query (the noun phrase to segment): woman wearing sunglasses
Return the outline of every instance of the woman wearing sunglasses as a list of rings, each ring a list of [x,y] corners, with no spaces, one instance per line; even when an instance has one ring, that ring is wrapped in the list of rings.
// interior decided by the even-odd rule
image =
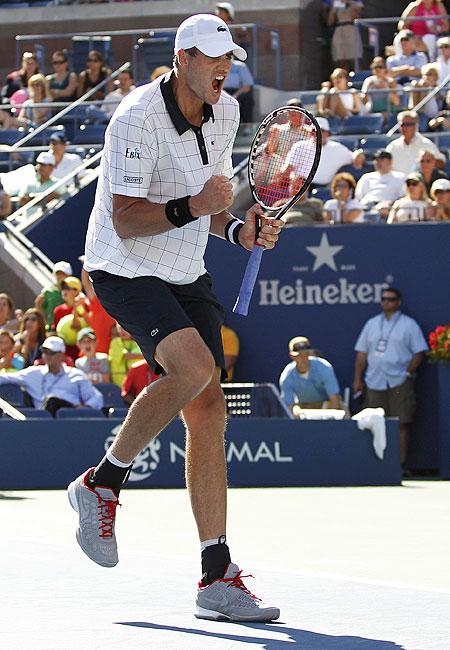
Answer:
[[[375,113],[383,113],[386,119],[389,113],[393,112],[400,106],[400,95],[393,90],[400,87],[393,78],[389,75],[385,61],[381,56],[377,56],[373,60],[370,66],[373,74],[364,80],[361,91],[361,99],[368,112]]]
[[[323,217],[325,222],[333,224],[342,223],[361,223],[364,221],[363,216],[363,210],[361,205],[354,197],[356,182],[352,175],[344,172],[336,174],[332,181],[331,185],[332,199],[327,200],[324,205],[323,212]]]
[[[46,77],[50,95],[53,101],[73,103],[77,96],[78,78],[75,72],[69,70],[69,63],[67,55],[64,50],[58,50],[52,53],[52,64],[54,72]]]
[[[410,173],[406,179],[406,195],[394,202],[388,216],[387,223],[390,224],[394,223],[415,222],[428,220],[432,217],[431,202],[427,194],[424,182],[421,175],[417,173]]]
[[[96,86],[111,75],[111,70],[106,66],[101,52],[95,50],[91,50],[88,55],[86,62],[86,69],[81,72],[79,76],[78,93],[78,97],[82,96],[90,89]],[[89,97],[89,101],[103,100],[107,94],[113,90],[113,83],[111,80],[105,84],[91,96]]]

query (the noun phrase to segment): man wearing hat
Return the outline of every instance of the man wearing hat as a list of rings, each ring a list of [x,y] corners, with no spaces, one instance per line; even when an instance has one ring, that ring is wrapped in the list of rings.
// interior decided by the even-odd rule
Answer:
[[[69,153],[66,151],[67,147],[67,141],[65,135],[57,131],[50,136],[49,143],[50,152],[54,155],[55,162],[55,166],[52,173],[52,176],[57,179],[61,179],[73,171],[82,164],[82,159],[77,153]],[[81,177],[84,172],[80,172],[77,176]]]
[[[308,338],[303,336],[296,336],[289,343],[289,355],[292,360],[284,369],[280,375],[279,384],[282,398],[295,417],[299,417],[302,408],[322,408],[325,401],[329,408],[342,409],[339,385],[334,370],[331,364],[323,358],[315,356],[314,351]]]
[[[438,179],[431,185],[430,196],[433,201],[432,206],[432,220],[439,221],[450,221],[450,179]]]
[[[403,84],[412,81],[412,79],[421,77],[421,67],[428,63],[426,55],[422,52],[416,52],[415,45],[414,33],[410,30],[405,29],[400,31],[396,38],[400,42],[401,50],[401,54],[389,56],[386,61],[387,67],[391,76],[396,79],[399,83]]]
[[[75,367],[83,371],[93,384],[100,383],[109,383],[111,379],[108,355],[105,353],[97,352],[97,339],[95,331],[89,327],[85,327],[78,331],[77,336],[77,342],[80,352],[80,357],[75,360]]]
[[[374,155],[374,163],[375,171],[364,174],[358,181],[355,192],[355,198],[367,209],[372,207],[381,201],[388,201],[392,202],[400,198],[404,193],[403,189],[405,180],[404,174],[392,170],[392,154],[384,149],[379,149]]]
[[[321,129],[322,137],[322,148],[320,161],[312,183],[316,186],[324,186],[330,184],[334,176],[341,167],[345,165],[353,165],[356,171],[364,166],[365,160],[365,156],[361,149],[352,152],[342,144],[332,139],[330,127],[328,119],[319,116],[317,120]]]
[[[86,407],[101,409],[103,405],[103,396],[86,377],[82,371],[64,364],[66,347],[63,340],[56,336],[49,336],[42,345],[41,350],[45,365],[31,366],[13,373],[0,374],[0,383],[13,383],[22,387],[30,395],[35,409],[47,409],[53,416],[59,408]]]
[[[55,166],[55,158],[52,152],[40,152],[36,160],[35,171],[35,180],[22,188],[18,195],[20,199],[20,206],[24,205],[36,196],[48,190],[56,181],[53,175],[53,171]],[[58,197],[60,192],[54,191],[44,198],[46,203]]]
[[[77,334],[80,329],[87,326],[87,324],[83,317],[86,310],[85,305],[86,298],[82,291],[81,281],[77,278],[73,276],[68,276],[61,282],[61,289],[62,297],[64,302],[54,309],[54,315],[52,327],[65,342],[67,355],[71,357],[74,362],[78,357],[79,353],[79,349],[77,345]]]
[[[231,3],[227,2],[220,2],[216,4],[216,15],[224,21],[225,23],[229,24],[233,22],[235,17],[235,11],[234,7]]]
[[[61,261],[55,264],[52,271],[55,282],[49,286],[43,289],[41,293],[35,298],[35,307],[41,311],[44,315],[46,320],[46,329],[49,330],[54,318],[54,309],[65,302],[62,296],[61,287],[63,280],[69,276],[72,276],[72,268],[69,262]]]
[[[91,560],[103,566],[114,567],[119,560],[114,529],[118,495],[135,458],[180,411],[186,427],[186,478],[201,545],[202,576],[197,597],[197,618],[267,621],[279,617],[279,608],[265,607],[243,585],[239,568],[232,563],[226,540],[226,466],[224,450],[226,407],[219,376],[224,376],[224,358],[220,333],[224,312],[214,294],[203,260],[209,233],[250,250],[257,244],[273,249],[283,222],[264,217],[256,204],[247,213],[243,223],[229,212],[233,199],[231,151],[239,123],[239,103],[222,90],[234,57],[245,61],[246,51],[234,42],[227,24],[217,16],[201,13],[184,20],[176,32],[173,71],[127,94],[113,115],[107,128],[95,202],[88,228],[84,266],[89,273],[100,302],[138,344],[150,367],[166,373],[138,395],[111,447],[97,466],[86,470],[69,486],[69,502],[79,514],[78,543]],[[111,523],[104,531],[102,515],[106,510]],[[257,237],[255,223],[259,214],[262,224]]]
[[[450,36],[443,36],[437,40],[437,47],[439,51],[439,54],[434,64],[438,71],[438,85],[440,85],[446,78],[450,76]]]

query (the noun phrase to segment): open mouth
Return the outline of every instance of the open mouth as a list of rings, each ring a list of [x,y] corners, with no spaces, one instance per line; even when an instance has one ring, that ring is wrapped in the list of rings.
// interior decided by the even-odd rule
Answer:
[[[217,94],[221,92],[225,78],[223,75],[219,75],[214,78],[214,79],[212,83],[213,91]]]

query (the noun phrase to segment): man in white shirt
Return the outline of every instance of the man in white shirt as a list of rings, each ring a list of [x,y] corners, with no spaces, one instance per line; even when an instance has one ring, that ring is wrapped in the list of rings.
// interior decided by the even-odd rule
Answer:
[[[42,345],[41,350],[45,365],[31,366],[13,373],[0,374],[0,383],[13,383],[22,387],[31,397],[34,407],[38,409],[47,409],[53,416],[59,408],[86,407],[101,409],[103,405],[103,396],[93,385],[82,371],[64,364],[65,354],[65,345],[63,340],[56,336],[49,336]]]
[[[106,95],[103,104],[101,105],[101,109],[109,119],[111,117],[117,107],[125,96],[129,94],[135,87],[133,73],[131,68],[118,73],[118,87]]]
[[[355,196],[365,208],[369,208],[381,201],[388,201],[392,202],[404,195],[404,190],[405,176],[400,172],[392,171],[392,154],[384,149],[379,149],[374,156],[374,165],[376,171],[367,173],[362,176],[356,185]]]
[[[55,133],[50,136],[49,143],[49,147],[55,158],[55,166],[52,173],[52,176],[57,179],[61,179],[69,174],[82,164],[82,158],[77,154],[67,152],[67,141],[65,137],[62,133]],[[78,175],[80,178],[85,172],[81,171]],[[72,179],[72,183],[75,183],[75,179]],[[69,181],[67,185],[71,184]]]
[[[322,137],[322,149],[320,161],[313,181],[314,186],[322,186],[330,184],[334,176],[342,166],[352,164],[357,169],[361,169],[365,161],[365,156],[361,150],[351,151],[341,143],[335,141],[330,138],[331,133],[328,119],[318,116],[317,121],[321,129]]]
[[[442,83],[450,74],[450,36],[445,36],[438,39],[437,44],[439,51],[439,55],[436,60],[435,64],[434,64],[438,71],[438,85]]]
[[[429,149],[434,153],[436,158],[442,158],[439,150],[431,140],[423,136],[417,132],[418,118],[418,114],[414,111],[403,111],[398,114],[398,122],[402,136],[389,143],[385,149],[392,154],[393,162],[392,167],[394,170],[402,173],[406,176],[414,170],[418,160],[421,149]]]

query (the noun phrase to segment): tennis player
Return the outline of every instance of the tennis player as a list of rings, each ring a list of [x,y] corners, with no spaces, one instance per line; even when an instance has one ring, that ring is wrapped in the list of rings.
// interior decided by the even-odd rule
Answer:
[[[233,202],[231,153],[239,122],[238,102],[221,90],[234,56],[245,61],[246,51],[234,43],[227,25],[218,16],[199,14],[186,19],[176,31],[174,69],[163,77],[135,90],[124,98],[108,125],[95,202],[87,232],[85,265],[102,305],[136,340],[151,367],[165,374],[138,395],[109,451],[97,466],[86,471],[69,485],[69,501],[79,514],[78,543],[90,559],[107,568],[117,564],[118,556],[114,528],[119,493],[136,456],[180,411],[186,427],[186,480],[201,544],[202,579],[199,584],[196,614],[199,618],[256,621],[268,621],[279,618],[279,608],[267,607],[243,585],[241,570],[231,560],[226,538],[226,465],[223,440],[227,413],[219,379],[225,374],[220,330],[224,313],[212,290],[211,278],[205,269],[203,258],[209,233],[251,250],[255,243],[257,217],[262,221],[256,242],[268,249],[274,248],[283,222],[264,218],[258,205],[247,211],[244,223],[232,216],[228,209]]]

